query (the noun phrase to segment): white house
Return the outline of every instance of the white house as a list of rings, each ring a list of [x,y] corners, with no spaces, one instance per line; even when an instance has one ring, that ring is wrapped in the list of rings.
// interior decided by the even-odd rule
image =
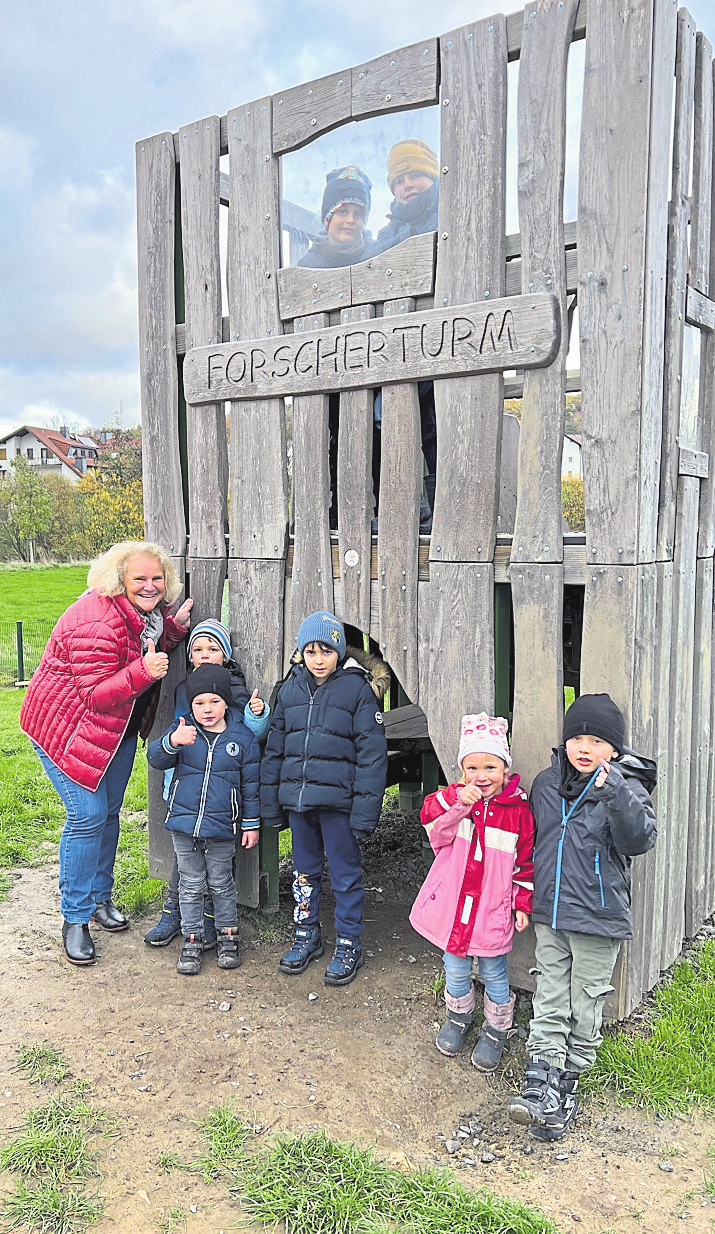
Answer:
[[[575,476],[582,477],[582,461],[581,438],[575,435],[565,435],[562,456],[562,476],[566,476],[570,473]]]
[[[25,458],[30,465],[38,468],[42,474],[58,475],[76,484],[97,461],[99,443],[92,437],[75,435],[65,427],[58,431],[41,427],[23,426],[0,439],[0,481],[5,480],[11,475],[12,461],[19,456]]]

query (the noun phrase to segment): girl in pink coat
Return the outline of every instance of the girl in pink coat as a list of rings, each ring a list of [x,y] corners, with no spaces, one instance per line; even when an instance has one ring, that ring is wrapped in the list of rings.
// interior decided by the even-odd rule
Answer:
[[[507,955],[511,950],[514,928],[521,932],[528,926],[533,900],[534,820],[525,794],[519,787],[519,776],[508,774],[512,761],[507,740],[507,720],[482,713],[463,716],[458,759],[462,780],[426,797],[420,815],[436,857],[412,909],[409,920],[417,932],[444,950],[447,1016],[436,1040],[437,1048],[448,1057],[458,1055],[474,1016],[475,993],[472,981],[472,957],[477,957],[480,976],[485,983],[484,1006],[485,1021],[470,1060],[480,1071],[491,1072],[497,1067],[513,1020],[515,997],[508,988]]]

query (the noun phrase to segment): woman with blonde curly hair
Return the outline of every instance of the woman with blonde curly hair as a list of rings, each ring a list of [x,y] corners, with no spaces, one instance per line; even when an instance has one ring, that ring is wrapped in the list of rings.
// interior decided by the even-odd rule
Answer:
[[[168,673],[168,652],[187,634],[193,600],[186,600],[172,618],[168,608],[180,595],[181,584],[166,550],[156,544],[128,540],[111,547],[90,566],[87,590],[59,619],[28,689],[20,713],[20,727],[31,739],[45,771],[67,809],[60,845],[60,885],[65,955],[73,965],[93,964],[97,958],[89,927],[90,918],[109,933],[125,930],[130,923],[112,902],[113,870],[119,833],[119,814],[134,759],[138,735],[146,738],[152,726],[162,678]]]

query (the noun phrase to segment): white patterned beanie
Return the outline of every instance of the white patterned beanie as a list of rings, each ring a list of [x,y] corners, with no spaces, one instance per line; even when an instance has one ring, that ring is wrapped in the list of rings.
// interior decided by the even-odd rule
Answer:
[[[485,711],[474,715],[466,715],[462,717],[458,762],[461,771],[464,758],[473,753],[486,753],[495,755],[502,759],[508,769],[513,764],[507,740],[508,722],[502,717],[491,717]]]

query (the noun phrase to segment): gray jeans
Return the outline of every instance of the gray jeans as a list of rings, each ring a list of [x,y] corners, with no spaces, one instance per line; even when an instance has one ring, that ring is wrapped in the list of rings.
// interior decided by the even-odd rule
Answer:
[[[527,1049],[530,1057],[543,1059],[555,1067],[581,1073],[593,1065],[598,1047],[602,1040],[601,1029],[604,1003],[607,995],[613,991],[611,980],[622,940],[587,934],[557,930],[545,924],[535,923],[536,943],[535,963],[536,988]]]
[[[234,840],[198,839],[180,832],[173,832],[172,837],[178,867],[179,883],[179,897],[182,934],[203,934],[204,896],[209,888],[213,901],[216,931],[237,927],[237,910],[235,884],[233,874]]]

